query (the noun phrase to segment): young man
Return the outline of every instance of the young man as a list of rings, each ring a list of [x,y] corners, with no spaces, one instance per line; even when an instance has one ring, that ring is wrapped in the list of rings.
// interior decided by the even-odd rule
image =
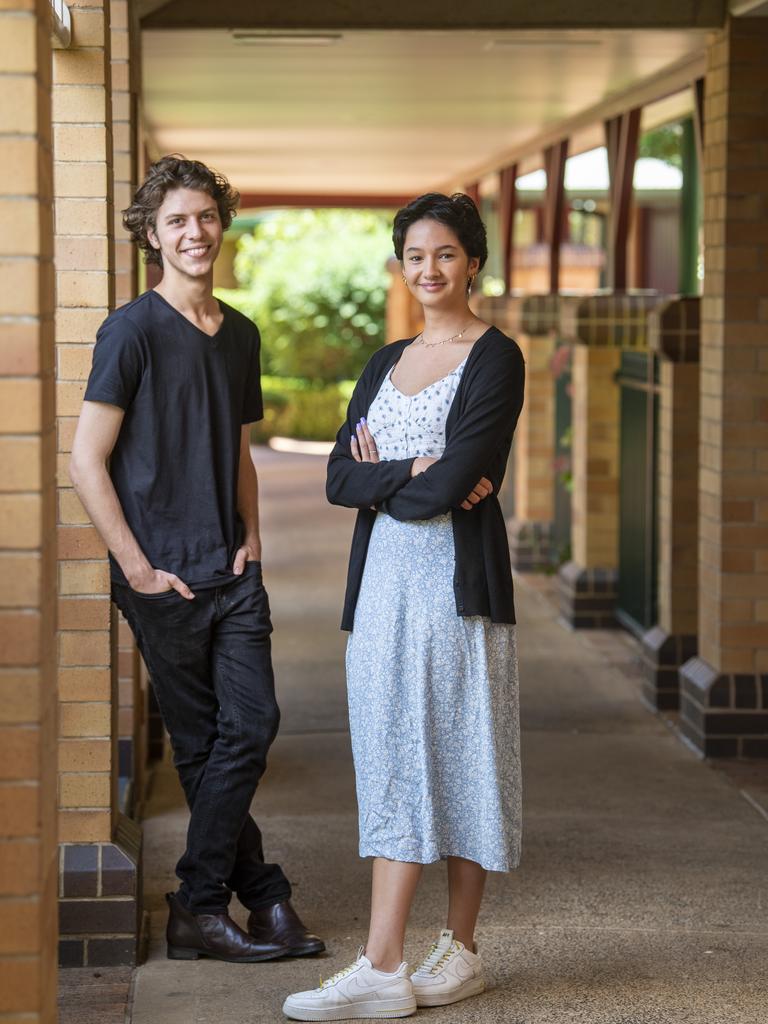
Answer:
[[[257,478],[249,447],[249,425],[262,417],[258,331],[247,318],[213,298],[213,266],[239,198],[227,181],[198,162],[169,155],[153,165],[123,219],[148,261],[164,268],[161,284],[111,314],[99,330],[70,465],[74,486],[110,553],[113,597],[131,627],[149,670],[191,814],[185,853],[177,864],[180,892],[169,896],[168,957],[249,962],[322,952],[324,943],[306,930],[290,903],[291,888],[279,865],[264,863],[261,833],[248,811],[279,723],[270,655],[270,611],[261,573]],[[247,934],[227,914],[232,890],[250,911]]]

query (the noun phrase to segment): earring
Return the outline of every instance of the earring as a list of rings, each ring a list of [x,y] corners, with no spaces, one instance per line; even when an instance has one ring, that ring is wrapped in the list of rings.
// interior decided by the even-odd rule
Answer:
[[[403,273],[402,275],[402,281],[407,284],[407,280],[405,275]]]
[[[470,297],[475,278],[475,275],[473,275],[468,278],[467,295]]]

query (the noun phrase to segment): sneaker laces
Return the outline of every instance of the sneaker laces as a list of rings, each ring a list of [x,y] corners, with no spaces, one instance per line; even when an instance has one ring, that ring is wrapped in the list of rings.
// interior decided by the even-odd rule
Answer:
[[[318,991],[323,989],[329,987],[348,975],[358,967],[360,957],[362,954],[362,946],[357,960],[346,967],[337,972],[329,978],[324,980],[320,975],[320,983]]]
[[[414,973],[418,975],[426,976],[430,976],[439,972],[447,961],[454,953],[458,951],[458,947],[453,940],[447,948],[442,944],[437,942],[433,943],[428,954]]]

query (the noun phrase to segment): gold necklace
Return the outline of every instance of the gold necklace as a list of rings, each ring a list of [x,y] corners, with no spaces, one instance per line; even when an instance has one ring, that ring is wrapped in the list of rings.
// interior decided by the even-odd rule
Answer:
[[[423,331],[417,338],[416,343],[426,347],[436,347],[450,342],[456,340],[460,340],[472,324],[470,321],[460,332],[449,337],[437,342],[426,342]]]

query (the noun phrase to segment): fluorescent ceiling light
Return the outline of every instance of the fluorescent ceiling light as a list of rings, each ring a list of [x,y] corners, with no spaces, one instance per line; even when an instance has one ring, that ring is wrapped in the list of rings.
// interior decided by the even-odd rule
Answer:
[[[241,45],[272,46],[325,46],[332,45],[340,41],[343,37],[341,33],[283,33],[241,30],[233,30],[232,35],[234,42]]]
[[[493,39],[487,42],[484,47],[485,51],[516,49],[529,49],[538,47],[550,49],[571,48],[591,48],[603,46],[604,40],[597,38],[582,38],[576,37],[570,38],[541,36],[533,37],[518,36],[513,37]]]

